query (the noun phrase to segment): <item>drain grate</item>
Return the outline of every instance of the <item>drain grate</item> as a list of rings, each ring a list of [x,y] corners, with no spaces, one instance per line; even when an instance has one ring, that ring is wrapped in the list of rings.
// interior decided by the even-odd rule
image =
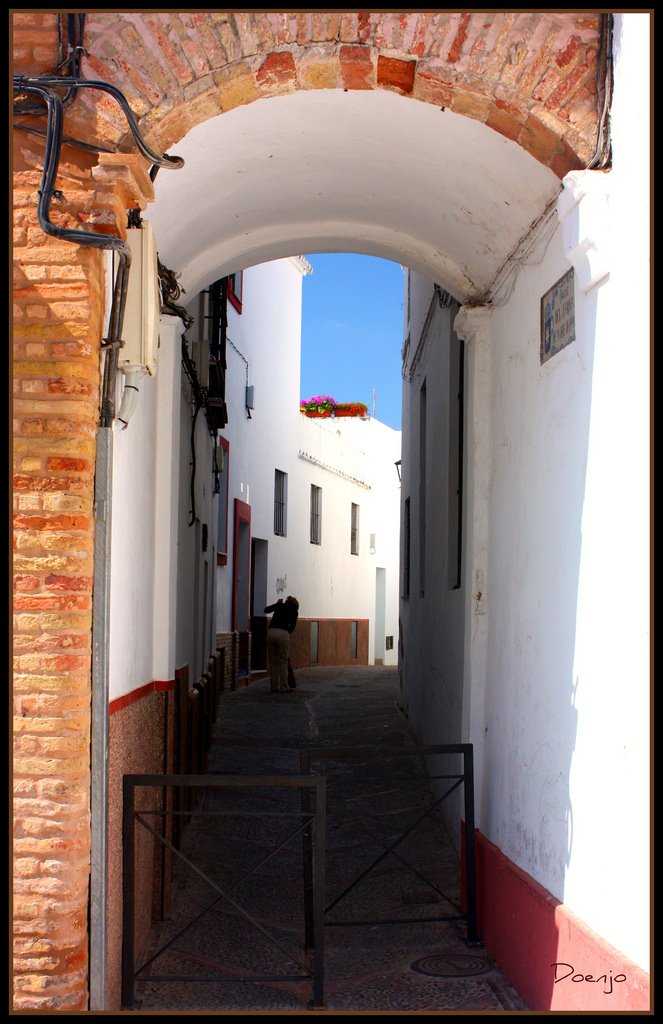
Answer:
[[[444,977],[457,978],[470,977],[488,972],[491,968],[490,962],[483,958],[461,953],[439,953],[420,958],[410,965],[410,969],[420,974],[431,977]]]

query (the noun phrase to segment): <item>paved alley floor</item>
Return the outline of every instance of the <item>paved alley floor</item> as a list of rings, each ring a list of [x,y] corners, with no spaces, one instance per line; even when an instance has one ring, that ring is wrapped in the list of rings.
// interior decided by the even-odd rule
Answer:
[[[398,670],[381,667],[299,669],[297,688],[287,694],[270,694],[267,678],[222,695],[207,772],[226,775],[282,777],[300,774],[300,748],[384,747],[384,755],[318,758],[312,768],[326,777],[325,946],[324,1009],[311,1009],[312,984],[304,975],[311,964],[304,952],[304,898],[300,789],[279,788],[206,790],[185,831],[182,851],[192,864],[175,864],[172,908],[168,920],[155,927],[150,954],[167,947],[148,968],[156,980],[135,982],[136,1011],[151,1013],[306,1014],[516,1012],[527,1009],[481,946],[466,944],[466,923],[460,911],[460,860],[431,792],[422,758],[391,753],[415,745],[404,717],[398,709]]]

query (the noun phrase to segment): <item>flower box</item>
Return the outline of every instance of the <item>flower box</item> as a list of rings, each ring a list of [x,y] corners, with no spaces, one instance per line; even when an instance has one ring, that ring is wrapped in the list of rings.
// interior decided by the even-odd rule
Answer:
[[[368,412],[368,407],[363,403],[339,403],[334,411],[335,417],[366,417]]]
[[[366,404],[358,402],[350,403],[337,403],[331,396],[321,395],[300,401],[300,413],[310,417],[366,417],[368,413],[368,408]]]

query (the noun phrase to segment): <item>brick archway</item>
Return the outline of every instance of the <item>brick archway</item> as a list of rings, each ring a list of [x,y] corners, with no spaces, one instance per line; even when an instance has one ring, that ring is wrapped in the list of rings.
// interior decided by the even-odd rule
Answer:
[[[99,252],[46,236],[37,222],[36,199],[43,163],[43,141],[17,131],[14,137],[14,505],[15,905],[15,1007],[24,1010],[79,1010],[87,1008],[90,695],[95,437],[99,411],[99,368],[104,306],[103,260]],[[389,90],[478,120],[516,143],[560,177],[589,163],[597,147],[597,84],[601,15],[509,13],[142,13],[122,12],[87,16],[83,75],[111,82],[125,94],[149,143],[159,152],[169,151],[194,125],[244,104],[294,91],[318,89]],[[53,220],[60,225],[122,235],[129,207],[145,208],[152,195],[147,161],[137,155],[118,107],[103,94],[82,92],[67,114],[66,134],[120,150],[102,157],[65,145],[58,183],[64,198],[53,206]],[[57,13],[41,11],[13,14],[14,72],[33,76],[52,72],[59,62]]]
[[[589,162],[595,149],[597,118],[596,84],[601,25],[601,15],[482,12],[478,13],[247,13],[137,14],[91,14],[87,20],[85,73],[119,84],[139,116],[142,128],[160,149],[167,150],[193,126],[212,116],[259,99],[298,90],[321,89],[369,90],[385,88],[454,111],[484,123],[515,142],[561,177]],[[120,142],[123,131],[101,114],[98,125],[105,139]]]

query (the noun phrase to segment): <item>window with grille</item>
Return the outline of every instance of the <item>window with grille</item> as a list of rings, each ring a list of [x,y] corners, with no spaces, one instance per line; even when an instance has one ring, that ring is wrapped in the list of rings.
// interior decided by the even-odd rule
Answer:
[[[286,536],[287,490],[287,473],[275,469],[274,513],[274,533],[279,536]]]
[[[311,485],[310,504],[310,542],[313,544],[321,544],[321,511],[322,489],[315,485]]]
[[[217,563],[221,565],[227,564],[228,542],[228,512],[229,490],[229,443],[224,437],[219,437],[216,462],[219,499],[217,531]]]
[[[359,551],[359,505],[352,503],[351,508],[351,554],[358,555]]]

